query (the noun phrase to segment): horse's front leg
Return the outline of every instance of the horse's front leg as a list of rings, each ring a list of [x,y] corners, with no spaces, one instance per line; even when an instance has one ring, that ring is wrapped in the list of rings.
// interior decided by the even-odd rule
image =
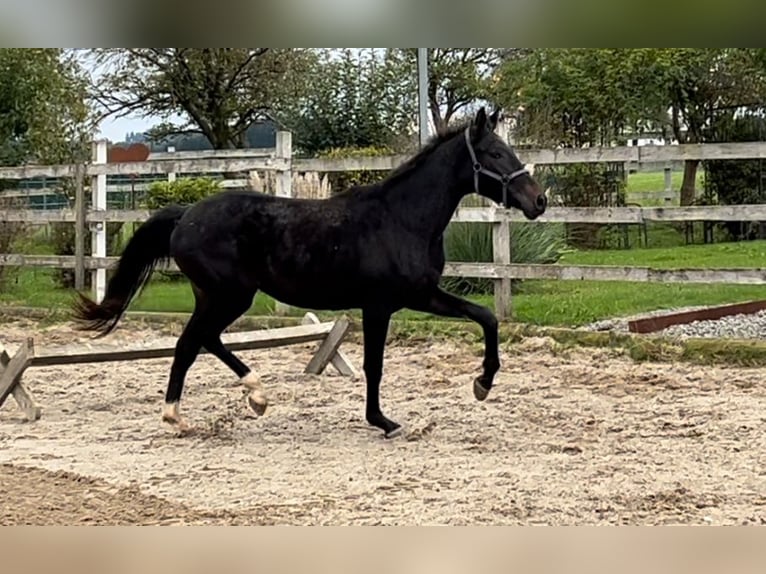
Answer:
[[[363,368],[365,373],[367,386],[366,409],[366,418],[368,423],[383,430],[386,438],[393,438],[401,433],[401,426],[384,415],[380,407],[380,384],[382,376],[385,345],[391,314],[390,312],[374,309],[363,309],[363,318],[364,357]]]
[[[427,296],[409,305],[410,309],[451,317],[464,317],[473,321],[480,325],[483,329],[485,344],[485,349],[482,374],[475,379],[473,389],[475,397],[481,402],[485,399],[492,387],[494,378],[500,367],[498,343],[498,322],[493,312],[488,308],[455,296],[437,288]]]

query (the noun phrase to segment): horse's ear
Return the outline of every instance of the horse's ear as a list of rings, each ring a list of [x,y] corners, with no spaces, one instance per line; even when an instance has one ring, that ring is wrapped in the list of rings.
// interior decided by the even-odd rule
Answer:
[[[475,141],[479,139],[483,136],[488,126],[487,125],[488,120],[485,108],[481,107],[477,112],[475,117],[473,121],[473,125],[472,134]]]
[[[494,131],[499,122],[501,118],[501,109],[497,108],[492,114],[489,118],[489,125],[490,131]]]

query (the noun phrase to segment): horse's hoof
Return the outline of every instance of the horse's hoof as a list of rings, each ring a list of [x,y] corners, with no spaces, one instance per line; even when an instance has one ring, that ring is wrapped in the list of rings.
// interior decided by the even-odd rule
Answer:
[[[400,426],[398,426],[393,429],[384,433],[384,435],[386,439],[390,439],[395,438],[401,435],[404,429]]]
[[[483,386],[480,381],[481,377],[474,380],[473,390],[475,398],[479,401],[484,401],[487,397],[490,391],[490,389]]]
[[[248,403],[250,407],[257,416],[263,416],[268,406],[268,402],[266,398],[260,393],[255,392],[248,395]]]
[[[186,436],[194,433],[194,427],[188,424],[185,420],[181,419],[174,419],[167,417],[163,417],[162,421],[170,426],[176,430],[179,436]]]
[[[180,415],[178,402],[174,403],[167,403],[163,406],[162,421],[176,428],[179,432],[183,434],[191,432],[193,429]]]

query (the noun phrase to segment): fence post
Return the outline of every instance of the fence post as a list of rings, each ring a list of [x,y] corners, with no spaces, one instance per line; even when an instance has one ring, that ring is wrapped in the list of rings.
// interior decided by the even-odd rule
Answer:
[[[284,170],[277,170],[275,180],[275,195],[279,197],[292,198],[292,167],[291,163],[292,155],[292,136],[291,132],[283,131],[277,131],[275,145],[275,155],[276,159],[286,161],[286,166]],[[276,300],[275,305],[275,313],[279,315],[285,315],[289,312],[290,306]]]
[[[285,170],[277,170],[275,181],[275,195],[282,197],[292,197],[292,170],[291,166],[292,152],[292,136],[291,132],[279,131],[276,134],[275,155],[277,159],[286,161],[287,165]]]
[[[106,257],[107,253],[106,248],[107,239],[106,222],[102,221],[91,222],[92,244],[92,257]],[[107,209],[106,174],[92,175],[92,209],[95,212]],[[92,285],[95,301],[100,303],[103,299],[106,287],[106,268],[97,268],[92,271]],[[92,155],[92,165],[107,165],[107,140],[98,140],[93,142]]]
[[[666,205],[671,204],[673,200],[672,175],[672,168],[670,163],[667,163],[664,169],[664,201]]]
[[[511,263],[511,248],[510,223],[505,215],[507,211],[504,210],[495,212],[500,216],[501,221],[495,221],[492,228],[493,250],[493,260],[496,265],[505,265]],[[493,279],[494,287],[494,299],[496,315],[499,320],[510,319],[512,315],[511,280],[510,278]]]
[[[79,291],[83,290],[85,285],[85,237],[86,223],[85,219],[86,211],[86,204],[84,194],[84,165],[78,162],[75,166],[75,202],[74,200],[75,214],[75,289]]]
[[[170,183],[176,181],[176,173],[174,172],[168,172],[167,177],[167,181]],[[167,152],[169,153],[173,153],[176,151],[174,146],[168,146],[167,148]]]

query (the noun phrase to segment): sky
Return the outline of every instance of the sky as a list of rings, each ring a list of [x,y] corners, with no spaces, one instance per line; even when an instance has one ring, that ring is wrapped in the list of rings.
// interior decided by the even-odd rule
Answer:
[[[130,132],[143,132],[150,128],[154,122],[148,118],[134,118],[127,117],[115,119],[110,118],[101,122],[99,129],[98,137],[108,139],[114,142],[119,142],[124,140],[126,134]]]
[[[132,132],[144,132],[160,121],[152,117],[144,118],[139,115],[132,115],[130,116],[117,118],[111,117],[101,122],[97,134],[97,138],[106,138],[114,142],[118,142],[123,141],[127,133]],[[84,49],[74,50],[84,69],[88,71],[94,82],[98,80],[101,72],[94,62],[88,55],[88,51]]]

